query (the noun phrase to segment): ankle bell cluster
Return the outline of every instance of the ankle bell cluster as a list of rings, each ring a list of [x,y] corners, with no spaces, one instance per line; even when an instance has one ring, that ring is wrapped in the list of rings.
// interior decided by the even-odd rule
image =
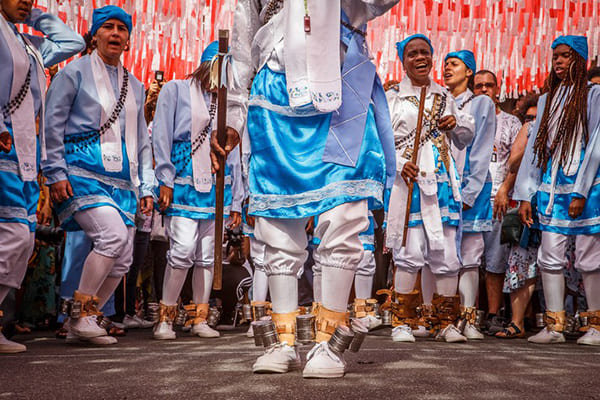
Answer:
[[[91,295],[88,295],[75,291],[73,299],[64,300],[61,304],[61,313],[65,314],[73,319],[77,319],[93,315],[101,316],[103,314],[98,310],[99,298]]]

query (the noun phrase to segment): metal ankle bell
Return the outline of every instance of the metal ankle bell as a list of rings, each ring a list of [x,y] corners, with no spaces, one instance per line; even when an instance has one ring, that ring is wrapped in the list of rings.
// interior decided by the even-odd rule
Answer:
[[[475,324],[474,324],[479,330],[484,325],[485,317],[485,311],[481,310],[477,310],[476,315]]]
[[[176,317],[174,321],[174,325],[179,326],[183,326],[185,323],[187,319],[187,311],[182,307],[178,309],[178,312]]]
[[[331,337],[328,342],[330,349],[341,354],[349,347],[352,342],[354,338],[354,334],[351,329],[343,325],[339,325]]]
[[[349,347],[350,351],[355,353],[359,351],[367,335],[368,331],[362,324],[355,320],[351,321],[351,328],[354,335]]]
[[[155,323],[157,323],[159,319],[159,309],[160,307],[158,303],[151,302],[153,303],[148,303],[148,315],[149,319]]]
[[[298,315],[296,318],[297,327],[296,325],[296,333],[297,341],[303,344],[307,344],[312,342],[316,339],[315,324],[315,316],[311,314],[306,314],[302,315]]]
[[[252,307],[250,304],[244,304],[242,307],[242,314],[244,319],[249,321],[253,321]]]
[[[210,307],[209,310],[207,318],[207,324],[211,327],[213,328],[217,326],[217,325],[220,320],[221,313],[220,312],[217,307]]]
[[[381,316],[382,320],[382,325],[387,326],[391,326],[392,324],[392,315],[391,310],[387,309],[385,310],[383,310],[383,312]]]
[[[263,304],[253,305],[254,309],[254,315],[256,320],[258,320],[263,317],[266,316],[266,306]]]
[[[268,348],[275,345],[279,343],[279,338],[276,330],[275,325],[272,321],[265,321],[267,322],[262,329],[262,340],[264,348]]]
[[[259,347],[263,347],[263,342],[264,330],[267,325],[269,325],[270,321],[262,321],[258,320],[260,321],[255,321],[251,323],[252,328],[253,330],[254,340],[255,346]]]
[[[535,317],[536,325],[537,328],[544,328],[546,325],[544,319],[544,313],[536,313]]]
[[[455,323],[456,327],[461,333],[464,332],[464,331],[466,327],[467,321],[465,318],[461,318]]]

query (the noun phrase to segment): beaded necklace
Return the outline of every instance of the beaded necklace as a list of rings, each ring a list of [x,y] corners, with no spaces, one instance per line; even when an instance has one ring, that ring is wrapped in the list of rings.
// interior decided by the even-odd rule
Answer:
[[[458,107],[458,108],[461,112],[467,104],[472,101],[475,97],[475,96],[473,93],[468,99],[459,106]]]
[[[267,5],[263,21],[264,25],[265,24],[275,15],[283,8],[283,0],[271,0]]]
[[[1,111],[5,119],[6,119],[19,109],[27,94],[30,88],[31,78],[31,63],[25,80],[25,81],[18,92],[15,97],[2,107]]]

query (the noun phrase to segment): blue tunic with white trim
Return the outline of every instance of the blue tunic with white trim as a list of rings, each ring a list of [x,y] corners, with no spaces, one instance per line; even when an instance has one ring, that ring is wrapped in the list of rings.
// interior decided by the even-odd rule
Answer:
[[[56,206],[56,210],[62,225],[67,230],[81,230],[72,216],[78,211],[103,206],[111,206],[118,210],[126,226],[135,226],[135,215],[139,197],[152,196],[154,184],[154,173],[152,167],[152,153],[143,110],[145,97],[144,87],[130,72],[129,79],[134,91],[127,96],[134,95],[137,108],[137,140],[140,187],[136,187],[131,181],[125,138],[125,107],[119,117],[121,130],[123,167],[120,172],[107,172],[103,165],[99,133],[102,110],[92,73],[90,56],[85,56],[72,62],[57,74],[48,91],[46,118],[46,139],[48,160],[41,163],[49,185],[61,181],[68,179],[72,187],[74,196]],[[118,72],[117,67],[106,65],[107,70],[115,96],[119,98]]]

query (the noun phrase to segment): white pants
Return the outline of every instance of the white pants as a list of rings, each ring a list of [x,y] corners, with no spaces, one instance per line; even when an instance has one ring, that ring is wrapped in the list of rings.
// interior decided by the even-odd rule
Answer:
[[[102,206],[76,212],[74,218],[93,243],[93,251],[103,256],[116,259],[111,271],[108,276],[116,278],[124,276],[128,272],[133,259],[133,247],[135,232],[135,227],[125,225],[119,213],[114,207],[108,206]]]
[[[356,271],[356,275],[364,276],[367,277],[371,277],[375,275],[376,267],[374,255],[374,252],[370,250],[365,250],[361,261],[360,262]]]
[[[257,238],[249,237],[250,247],[250,256],[255,269],[264,271],[264,265],[265,253],[266,247],[264,243],[256,239]]]
[[[168,217],[167,228],[167,233],[170,238],[170,249],[167,253],[167,266],[178,269],[188,269],[194,266],[206,268],[213,268],[214,262],[214,220],[198,220],[177,216]]]
[[[15,288],[19,288],[25,275],[29,259],[33,251],[35,243],[35,234],[29,230],[29,226],[21,223],[0,223],[0,285]]]
[[[319,217],[319,223],[315,230],[315,236],[320,237],[321,241],[314,253],[315,263],[321,266],[355,271],[363,256],[363,246],[359,238],[359,234],[368,228],[368,204],[366,200],[349,203],[345,203],[323,213]],[[261,217],[256,217],[255,234],[257,239],[265,244],[264,258],[265,270],[268,276],[279,275],[297,275],[303,266],[308,256],[307,245],[307,236],[305,230],[308,218],[290,219],[280,219]]]
[[[538,257],[537,262],[540,269],[548,271],[562,271],[567,264],[566,251],[568,236],[552,232],[542,231],[541,240],[541,244],[538,251]],[[594,272],[600,270],[600,234],[595,235],[577,235],[575,239],[575,268],[582,272]]]
[[[481,264],[485,246],[483,234],[482,232],[463,233],[461,245],[462,267],[465,268],[478,268]]]
[[[456,227],[452,226],[444,225],[443,229],[444,237],[444,250],[430,250],[429,243],[423,225],[417,226],[408,228],[407,239],[405,247],[398,249],[393,249],[393,259],[396,267],[410,273],[415,274],[425,266],[429,266],[431,272],[435,275],[457,276],[460,269],[456,246]]]

